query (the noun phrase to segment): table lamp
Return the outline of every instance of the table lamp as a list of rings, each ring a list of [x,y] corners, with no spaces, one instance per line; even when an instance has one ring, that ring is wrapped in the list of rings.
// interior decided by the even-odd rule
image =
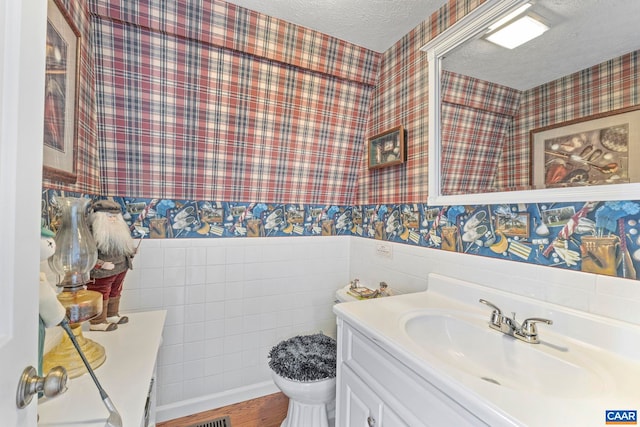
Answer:
[[[102,296],[99,292],[87,290],[85,286],[90,280],[90,272],[97,262],[97,250],[95,242],[87,224],[87,209],[90,199],[67,197],[57,198],[61,217],[61,223],[55,237],[56,251],[49,261],[49,266],[59,276],[57,285],[63,289],[58,295],[58,299],[64,308],[72,331],[90,366],[95,369],[102,365],[106,358],[104,347],[82,335],[82,323],[100,314],[102,310]],[[63,366],[67,371],[69,378],[78,377],[88,370],[70,338],[63,334],[61,342],[44,355],[43,371],[47,372],[55,366]]]

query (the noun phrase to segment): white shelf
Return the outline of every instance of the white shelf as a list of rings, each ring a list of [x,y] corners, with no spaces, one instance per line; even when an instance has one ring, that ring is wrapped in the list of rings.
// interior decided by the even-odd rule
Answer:
[[[106,355],[106,362],[95,371],[96,376],[122,417],[124,427],[140,427],[144,417],[145,406],[156,363],[157,355],[162,338],[162,332],[166,315],[166,311],[153,311],[127,314],[130,320],[128,324],[120,325],[116,331],[108,332],[83,332],[84,336],[97,342],[105,347]],[[97,388],[88,373],[68,381],[68,390],[62,395],[49,400],[41,399],[38,403],[39,427],[60,427],[65,426],[104,427],[108,413]]]

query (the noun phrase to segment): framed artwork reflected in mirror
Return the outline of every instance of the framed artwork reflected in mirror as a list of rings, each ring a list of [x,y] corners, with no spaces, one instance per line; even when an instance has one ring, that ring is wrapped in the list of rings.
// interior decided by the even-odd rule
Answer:
[[[530,136],[532,159],[533,182],[535,188],[580,187],[593,185],[620,184],[640,181],[640,133],[640,106],[635,106],[569,121],[554,125],[532,130]]]

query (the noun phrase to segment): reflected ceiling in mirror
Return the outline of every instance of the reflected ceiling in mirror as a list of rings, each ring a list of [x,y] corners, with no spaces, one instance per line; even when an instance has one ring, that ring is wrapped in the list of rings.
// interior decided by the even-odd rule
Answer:
[[[429,203],[448,204],[456,201],[471,203],[530,201],[625,199],[640,188],[640,184],[625,184],[629,175],[616,160],[623,155],[587,140],[577,143],[574,152],[549,153],[547,158],[534,160],[529,147],[534,138],[544,136],[543,130],[554,127],[562,137],[563,126],[579,121],[583,124],[565,131],[581,133],[596,123],[590,120],[639,104],[637,69],[640,65],[640,26],[633,23],[640,14],[640,1],[622,0],[613,3],[593,0],[560,2],[551,0],[538,0],[526,12],[551,27],[542,36],[511,50],[494,45],[483,38],[489,25],[526,2],[515,0],[495,0],[486,2],[424,47],[429,56],[430,113],[429,158]],[[569,181],[570,190],[559,188],[568,184],[537,185],[544,190],[530,190],[534,168],[544,167],[547,160],[558,166],[555,177],[565,174],[563,179],[576,169],[604,170],[608,174],[597,183],[608,181],[615,185],[588,185],[587,181],[574,183]],[[590,150],[597,153],[598,159],[588,159],[590,153],[582,154]],[[606,121],[605,130],[615,126]],[[634,148],[640,150],[640,138]],[[561,142],[549,146],[560,147]],[[575,135],[566,133],[568,139]]]
[[[449,52],[443,60],[443,69],[523,91],[536,87],[636,50],[640,47],[640,26],[637,21],[640,16],[640,2],[636,0],[618,0],[612,1],[590,0],[539,0],[523,13],[532,15],[550,27],[550,30],[538,37],[512,50],[503,48],[487,41],[479,34]]]

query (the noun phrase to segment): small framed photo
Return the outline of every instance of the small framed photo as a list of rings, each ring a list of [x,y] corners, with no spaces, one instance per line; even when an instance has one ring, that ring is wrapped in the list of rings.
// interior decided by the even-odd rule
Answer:
[[[590,185],[616,184],[640,181],[640,142],[640,107],[635,106],[535,129],[530,132],[530,140],[532,156],[533,188],[576,187]]]
[[[48,179],[75,184],[77,177],[76,169],[78,84],[79,76],[80,34],[60,0],[48,0],[45,93],[44,121],[43,160],[43,176]]]
[[[507,236],[517,236],[523,238],[528,238],[530,235],[530,213],[517,213],[513,215],[496,215],[495,224],[495,231],[500,231]]]
[[[374,136],[368,140],[368,165],[369,169],[375,169],[404,163],[406,157],[405,142],[405,132],[403,126],[399,126]]]

